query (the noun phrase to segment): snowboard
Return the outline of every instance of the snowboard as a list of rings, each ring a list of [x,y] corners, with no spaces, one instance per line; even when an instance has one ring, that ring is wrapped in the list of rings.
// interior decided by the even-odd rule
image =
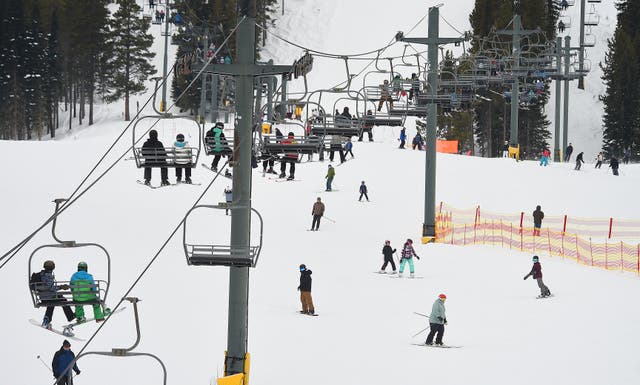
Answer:
[[[420,346],[430,348],[438,348],[442,349],[451,348],[460,348],[463,346],[459,345],[427,345],[424,343],[413,343],[412,345]]]
[[[137,183],[150,188],[151,189],[157,189],[166,187],[171,186],[175,186],[175,184],[163,185],[156,186],[150,185],[146,185],[143,181],[139,180],[136,180]]]
[[[312,316],[317,316],[320,314],[316,313],[312,314],[303,313],[300,311],[296,312],[301,315]]]
[[[540,295],[536,296],[536,299],[544,299],[549,298],[554,296],[555,295],[551,294],[547,296],[542,296]]]
[[[93,318],[88,318],[83,322],[78,323],[78,322],[71,323],[63,326],[63,333],[68,333],[64,335],[74,336],[73,329],[74,327],[80,325],[88,323],[92,321],[95,321],[95,317]],[[105,318],[125,310],[127,308],[125,307],[121,307],[111,312],[107,315],[105,315]]]
[[[69,339],[80,342],[86,340],[70,335],[65,335],[62,330],[58,330],[54,328],[53,327],[49,329],[42,326],[42,322],[38,321],[34,319],[29,319],[29,322],[35,326],[62,336]]]
[[[212,172],[216,173],[219,171],[214,171],[211,167],[203,163],[201,163],[201,166],[207,169]],[[232,179],[232,175],[231,173],[227,174],[220,173],[220,175],[226,177],[230,179]]]

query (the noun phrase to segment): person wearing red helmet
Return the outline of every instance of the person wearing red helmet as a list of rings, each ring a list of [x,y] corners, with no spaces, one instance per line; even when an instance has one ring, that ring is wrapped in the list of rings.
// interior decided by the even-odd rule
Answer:
[[[447,322],[444,303],[447,298],[445,294],[440,294],[434,303],[432,307],[431,315],[429,317],[430,327],[430,331],[427,337],[425,344],[428,345],[433,345],[433,341],[434,335],[436,338],[435,344],[442,346],[443,342],[442,340],[444,332],[444,326]]]

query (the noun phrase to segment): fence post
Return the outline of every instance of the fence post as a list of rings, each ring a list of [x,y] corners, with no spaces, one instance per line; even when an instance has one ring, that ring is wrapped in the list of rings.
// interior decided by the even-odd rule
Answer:
[[[510,250],[512,249],[513,233],[513,223],[511,223],[510,226],[510,240],[509,244],[510,246]],[[640,249],[640,243],[639,245],[639,251]],[[640,272],[640,267],[639,269],[639,274]],[[639,261],[640,263],[640,258]]]
[[[485,245],[486,245],[486,220],[483,226],[483,240],[482,244]]]
[[[592,243],[592,239],[590,236],[589,240],[590,244],[590,248],[591,262],[591,266],[593,266],[593,256]]]
[[[520,234],[521,242],[520,251],[523,251],[523,234],[522,225],[520,228]]]
[[[563,234],[566,233],[567,217],[567,215],[564,215],[563,231],[562,229]]]
[[[637,247],[637,273],[640,274],[640,242]]]
[[[451,245],[454,245],[454,233],[455,227],[453,224],[451,227]]]
[[[466,246],[466,233],[467,225],[465,222],[464,229],[463,244],[463,246]]]
[[[621,265],[621,271],[624,271],[623,264],[623,241],[620,241],[620,249]]]
[[[547,228],[548,236],[548,250],[550,258],[552,254],[551,252],[550,237],[550,230],[551,229]]]
[[[492,219],[491,226],[491,238],[492,240],[491,245],[495,244],[494,243],[495,236],[494,232],[495,228],[494,230],[495,225],[494,223],[494,219]]]
[[[439,213],[442,213],[443,202],[441,200],[439,207]]]
[[[561,236],[561,254],[564,259],[565,257],[564,243],[565,233],[562,233]]]
[[[608,261],[608,248],[607,239],[605,239],[605,269],[607,269]]]
[[[503,227],[502,218],[500,221],[500,228],[501,232],[500,230],[501,243],[501,247],[504,247],[504,242],[503,231]]]
[[[477,230],[475,223],[474,226],[474,237],[473,242],[474,246],[476,244]]]
[[[609,231],[608,238],[611,239],[612,233],[612,226],[613,218],[610,218],[609,227]]]
[[[575,237],[576,253],[577,262],[581,262],[579,261],[580,259],[578,243],[578,236],[576,233]]]
[[[524,212],[521,212],[520,219],[520,225],[519,223],[520,230],[521,235],[523,231],[523,222]]]

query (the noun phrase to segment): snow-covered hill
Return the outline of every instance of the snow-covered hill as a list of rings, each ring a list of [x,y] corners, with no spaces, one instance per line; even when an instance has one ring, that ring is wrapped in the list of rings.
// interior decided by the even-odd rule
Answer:
[[[541,255],[544,277],[555,298],[534,300],[538,290],[534,282],[521,280],[531,267],[531,256],[495,247],[453,247],[441,244],[417,245],[416,273],[424,279],[395,279],[372,273],[380,268],[382,243],[388,238],[397,249],[407,237],[418,241],[422,224],[424,152],[397,149],[398,128],[375,128],[375,142],[354,143],[355,158],[336,168],[335,192],[323,192],[327,162],[300,163],[295,182],[277,183],[254,172],[252,203],[265,219],[264,249],[258,267],[251,271],[249,322],[249,350],[252,355],[251,384],[359,384],[380,385],[393,383],[484,384],[636,384],[640,369],[637,357],[640,283],[638,276],[589,268],[570,261]],[[187,267],[179,234],[173,238],[130,295],[140,297],[142,339],[136,350],[157,354],[168,367],[168,384],[206,384],[222,370],[227,328],[228,268]],[[635,194],[640,176],[639,166],[623,167],[620,178],[588,164],[578,173],[570,165],[553,164],[546,168],[533,163],[438,154],[437,198],[460,208],[480,205],[490,211],[517,212],[541,205],[548,216],[565,212],[584,217],[639,218],[640,210]],[[122,160],[58,220],[59,238],[97,242],[107,247],[112,259],[112,283],[109,304],[114,305],[125,293],[214,175],[200,167],[194,170],[195,186],[179,185],[153,191],[134,182],[143,176],[131,160]],[[68,196],[125,125],[118,117],[122,107],[114,104],[110,114],[96,126],[52,142],[0,142],[0,162],[4,164],[0,250],[7,251],[51,215],[53,198]],[[345,53],[383,46],[399,30],[418,21],[428,5],[417,1],[396,8],[380,1],[288,1],[282,25],[299,32],[295,40],[317,42],[317,48]],[[28,324],[28,318],[41,319],[44,311],[32,307],[26,279],[29,254],[39,245],[53,242],[47,227],[0,270],[0,300],[5,309],[0,324],[0,338],[6,345],[2,355],[3,383],[26,385],[53,382],[37,355],[49,363],[63,338]],[[161,369],[150,359],[89,356],[78,362],[82,372],[75,384],[161,384]],[[426,350],[410,343],[424,341],[424,334],[412,338],[427,322],[412,312],[429,313],[434,300],[441,291],[448,295],[445,342],[464,348]],[[136,340],[132,313],[130,309],[111,318],[86,351],[108,351],[114,347],[128,347]],[[36,254],[34,268],[50,257],[56,260],[56,277],[67,280],[79,260],[86,260],[97,279],[106,277],[104,261],[92,251],[62,252]],[[299,316],[298,264],[304,263],[314,272],[313,297],[319,317]],[[218,237],[228,234],[231,219],[220,213],[189,223]],[[341,64],[324,68],[320,60],[310,79],[312,89],[340,82]],[[168,144],[182,131],[193,144],[198,136],[179,121],[157,126],[161,140]],[[305,231],[311,224],[311,206],[318,196],[326,203],[328,220],[323,221],[319,232]],[[446,5],[442,13],[453,25],[461,25],[469,12],[456,1]],[[301,52],[276,41],[271,48],[281,62],[291,63]],[[204,197],[204,203],[218,203],[229,180],[221,178]],[[357,202],[357,189],[362,179],[367,182],[371,202]],[[80,337],[88,338],[97,326],[89,323],[75,329]],[[113,153],[123,152],[130,142],[126,136]],[[53,323],[60,326],[64,318],[58,308]],[[72,350],[79,352],[83,344],[73,342]],[[158,170],[154,170],[153,184],[159,183]]]

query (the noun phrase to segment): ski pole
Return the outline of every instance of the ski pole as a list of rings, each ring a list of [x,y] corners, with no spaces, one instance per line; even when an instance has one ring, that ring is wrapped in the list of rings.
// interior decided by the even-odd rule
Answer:
[[[335,220],[332,219],[326,216],[323,216],[323,217],[333,223],[336,223]]]
[[[427,327],[421,330],[417,333],[412,336],[412,338],[417,336],[428,329],[429,328],[431,327],[429,326],[427,326]]]
[[[431,316],[423,314],[422,313],[414,312],[414,314],[422,316],[428,318]]]
[[[37,359],[43,364],[48,371],[52,372],[51,368],[49,368],[49,367],[42,359],[40,355],[37,355]]]

